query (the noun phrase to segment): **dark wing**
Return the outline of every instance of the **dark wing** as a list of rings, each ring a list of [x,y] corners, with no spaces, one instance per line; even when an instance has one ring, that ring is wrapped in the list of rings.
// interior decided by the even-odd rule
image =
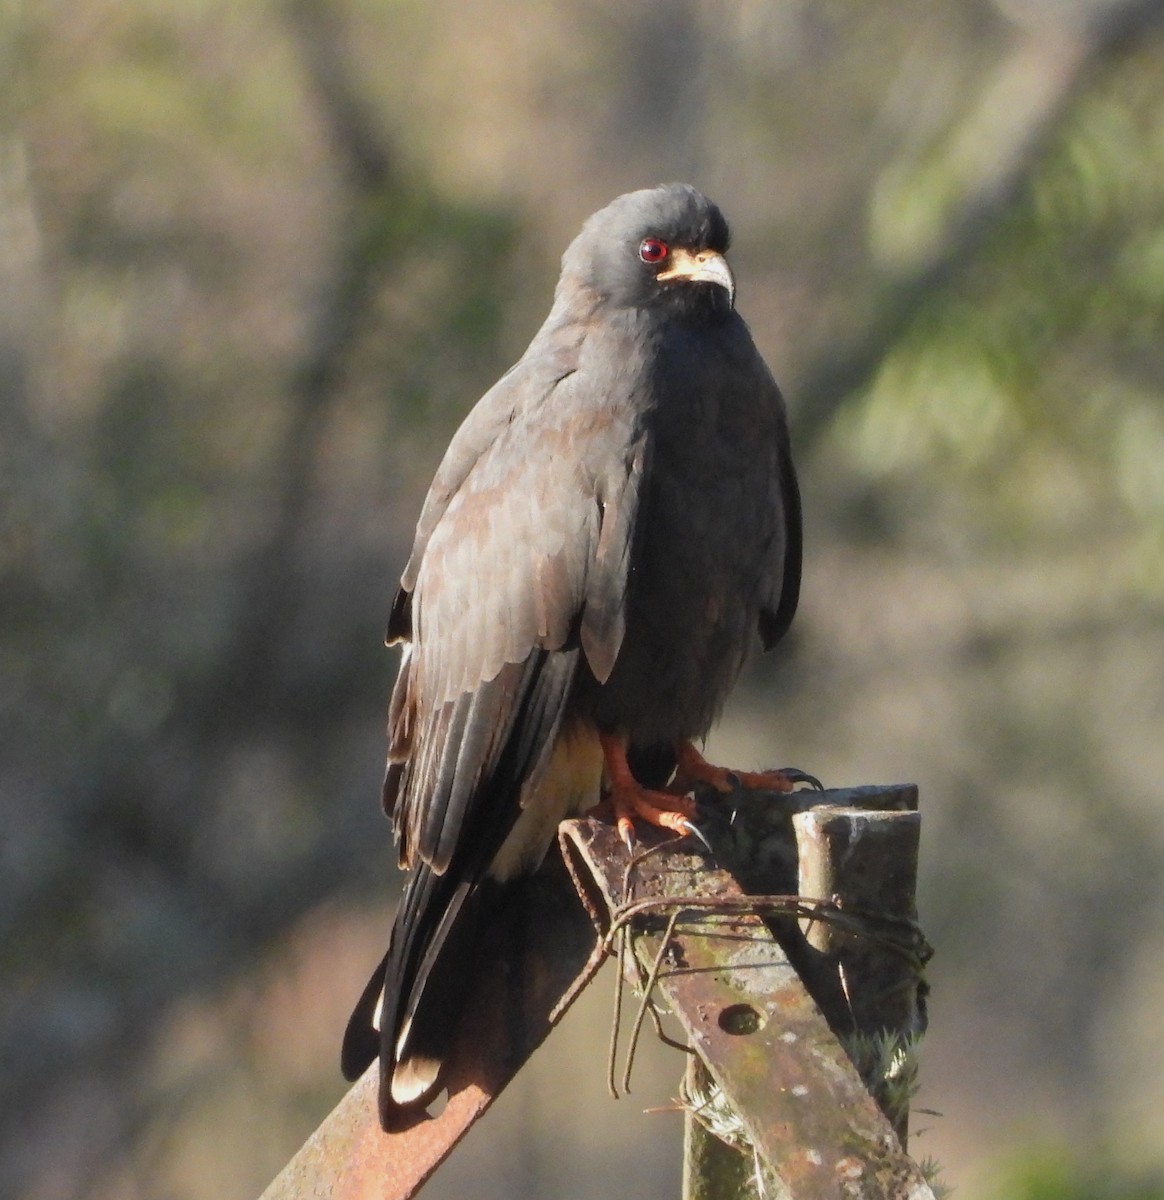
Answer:
[[[393,817],[404,867],[423,861],[439,872],[446,870],[465,834],[463,827],[473,803],[513,737],[535,743],[520,764],[524,782],[549,750],[557,725],[556,708],[566,697],[545,697],[540,673],[530,668],[538,653],[552,654],[582,647],[592,670],[600,680],[608,676],[621,643],[628,552],[643,465],[641,446],[626,423],[617,419],[600,397],[589,395],[584,377],[573,372],[513,409],[491,443],[479,455],[431,528],[418,564],[409,602],[410,640],[392,701],[389,774],[384,804]],[[539,721],[532,730],[530,706],[536,696]]]
[[[389,617],[388,644],[411,638],[411,598],[428,543],[454,497],[478,463],[489,452],[519,411],[529,408],[531,400],[544,400],[560,382],[576,371],[584,328],[577,326],[545,330],[525,354],[474,406],[454,435],[431,484],[418,521],[413,548]]]
[[[775,383],[769,374],[770,402],[775,408],[777,419],[775,429],[775,477],[773,481],[773,503],[778,505],[784,534],[783,551],[778,562],[773,563],[767,581],[767,601],[761,609],[759,625],[762,643],[765,649],[771,649],[789,629],[798,605],[801,581],[803,537],[800,492],[791,455],[790,439],[783,400]]]
[[[407,642],[391,703],[385,807],[393,818],[401,863],[413,870],[395,925],[389,954],[358,1005],[345,1038],[344,1073],[358,1076],[378,1046],[390,1094],[382,1093],[382,1112],[389,1121],[392,1107],[423,1096],[434,1085],[449,1023],[444,1016],[462,989],[450,968],[476,917],[478,883],[519,815],[522,789],[536,777],[553,747],[581,653],[599,679],[608,676],[621,645],[627,563],[643,463],[642,445],[626,417],[615,413],[579,371],[561,370],[562,362],[527,356],[475,409],[452,442],[428,496],[390,624],[390,637]],[[370,1026],[382,983],[385,995],[378,1036]]]

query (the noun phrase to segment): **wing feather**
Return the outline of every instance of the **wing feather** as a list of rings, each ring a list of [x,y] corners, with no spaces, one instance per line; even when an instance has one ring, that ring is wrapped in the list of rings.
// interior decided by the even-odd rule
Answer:
[[[550,380],[537,402],[511,406],[505,420],[491,425],[493,440],[482,447],[475,441],[476,461],[464,463],[466,439],[454,437],[456,469],[442,466],[440,513],[430,498],[402,588],[410,598],[395,605],[412,616],[409,658],[390,707],[391,793],[384,798],[393,813],[403,862],[428,862],[437,873],[445,871],[463,837],[477,837],[474,814],[495,773],[519,709],[523,713],[517,733],[525,761],[537,763],[550,747],[529,741],[550,726],[530,717],[529,706],[561,704],[565,696],[544,700],[525,694],[514,673],[538,654],[570,651],[579,638],[592,670],[601,678],[608,676],[622,642],[627,571],[643,460],[641,438],[628,443],[628,425],[612,419],[601,398],[587,393],[584,375],[577,372]],[[507,798],[516,812],[520,785]],[[521,372],[509,376],[511,390],[521,382]],[[444,495],[455,476],[456,491]]]
[[[771,381],[778,421],[777,425],[776,468],[774,479],[775,501],[779,506],[783,535],[782,553],[770,568],[767,580],[768,602],[760,612],[760,634],[764,649],[771,649],[788,631],[798,606],[802,572],[803,531],[800,492],[792,459],[789,433],[782,400],[775,382]]]
[[[399,1070],[400,1089],[424,1088],[437,1057],[447,964],[480,908],[475,892],[549,760],[562,723],[582,653],[599,678],[608,676],[621,646],[628,565],[644,458],[630,415],[617,413],[562,346],[540,353],[529,355],[482,399],[455,436],[430,489],[389,622],[389,638],[407,643],[389,708],[389,758],[384,787],[384,807],[392,815],[400,862],[412,871],[395,924],[388,956],[378,975],[384,994],[379,1036],[369,1036],[371,986],[352,1017],[345,1046],[345,1072],[361,1071],[371,1045],[378,1041],[386,1080]],[[389,1087],[381,1105],[395,1104]]]
[[[595,551],[595,569],[589,572],[581,628],[581,642],[594,675],[602,683],[610,676],[625,632],[625,605],[640,487],[646,468],[646,441],[641,436],[628,447],[623,470],[608,477],[598,499],[600,510],[600,532]]]

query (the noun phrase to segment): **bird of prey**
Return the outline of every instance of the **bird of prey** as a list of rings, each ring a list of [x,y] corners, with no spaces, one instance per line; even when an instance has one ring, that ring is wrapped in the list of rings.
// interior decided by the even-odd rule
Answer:
[[[636,819],[691,833],[695,804],[685,793],[700,780],[726,791],[729,773],[706,762],[692,744],[706,736],[754,644],[770,647],[787,631],[797,605],[801,571],[801,512],[782,397],[734,304],[734,280],[727,261],[729,229],[718,207],[691,186],[675,184],[624,194],[591,217],[566,251],[550,314],[521,358],[478,402],[454,436],[427,495],[388,624],[388,640],[404,649],[389,709],[389,755],[383,794],[408,879],[385,955],[355,1008],[345,1036],[341,1066],[351,1080],[379,1057],[381,1124],[394,1129],[415,1120],[439,1090],[442,1065],[457,1025],[477,939],[496,885],[537,868],[561,819],[593,807],[604,795],[629,844]],[[773,771],[744,783],[790,788],[790,778]]]

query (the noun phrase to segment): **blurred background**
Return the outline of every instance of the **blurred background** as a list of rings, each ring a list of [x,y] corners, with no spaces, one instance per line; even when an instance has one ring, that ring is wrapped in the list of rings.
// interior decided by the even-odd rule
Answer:
[[[336,1059],[343,1020],[382,948],[399,884],[378,802],[385,703],[396,663],[381,634],[424,489],[459,418],[525,345],[548,306],[559,256],[585,216],[625,189],[683,178],[709,192],[732,220],[739,305],[789,398],[807,513],[806,585],[794,634],[742,684],[709,751],[742,767],[794,762],[834,785],[918,781],[923,805],[922,921],[937,951],[913,1150],[937,1159],[960,1200],[1164,1197],[1164,4],[1129,0],[193,0],[6,0],[0,22],[0,1193],[23,1200],[245,1200],[258,1194],[343,1092]],[[615,1103],[603,1088],[611,977],[605,975],[428,1190],[433,1197],[673,1197],[678,1190],[681,1120],[669,1107],[683,1066],[674,1051],[645,1047],[632,1097]]]

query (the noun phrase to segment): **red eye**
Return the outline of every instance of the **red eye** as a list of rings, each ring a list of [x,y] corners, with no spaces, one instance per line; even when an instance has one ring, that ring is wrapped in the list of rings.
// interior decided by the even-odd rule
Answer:
[[[669,249],[666,243],[656,238],[646,238],[641,243],[639,249],[639,256],[642,261],[649,264],[655,264],[664,260],[669,255]]]

